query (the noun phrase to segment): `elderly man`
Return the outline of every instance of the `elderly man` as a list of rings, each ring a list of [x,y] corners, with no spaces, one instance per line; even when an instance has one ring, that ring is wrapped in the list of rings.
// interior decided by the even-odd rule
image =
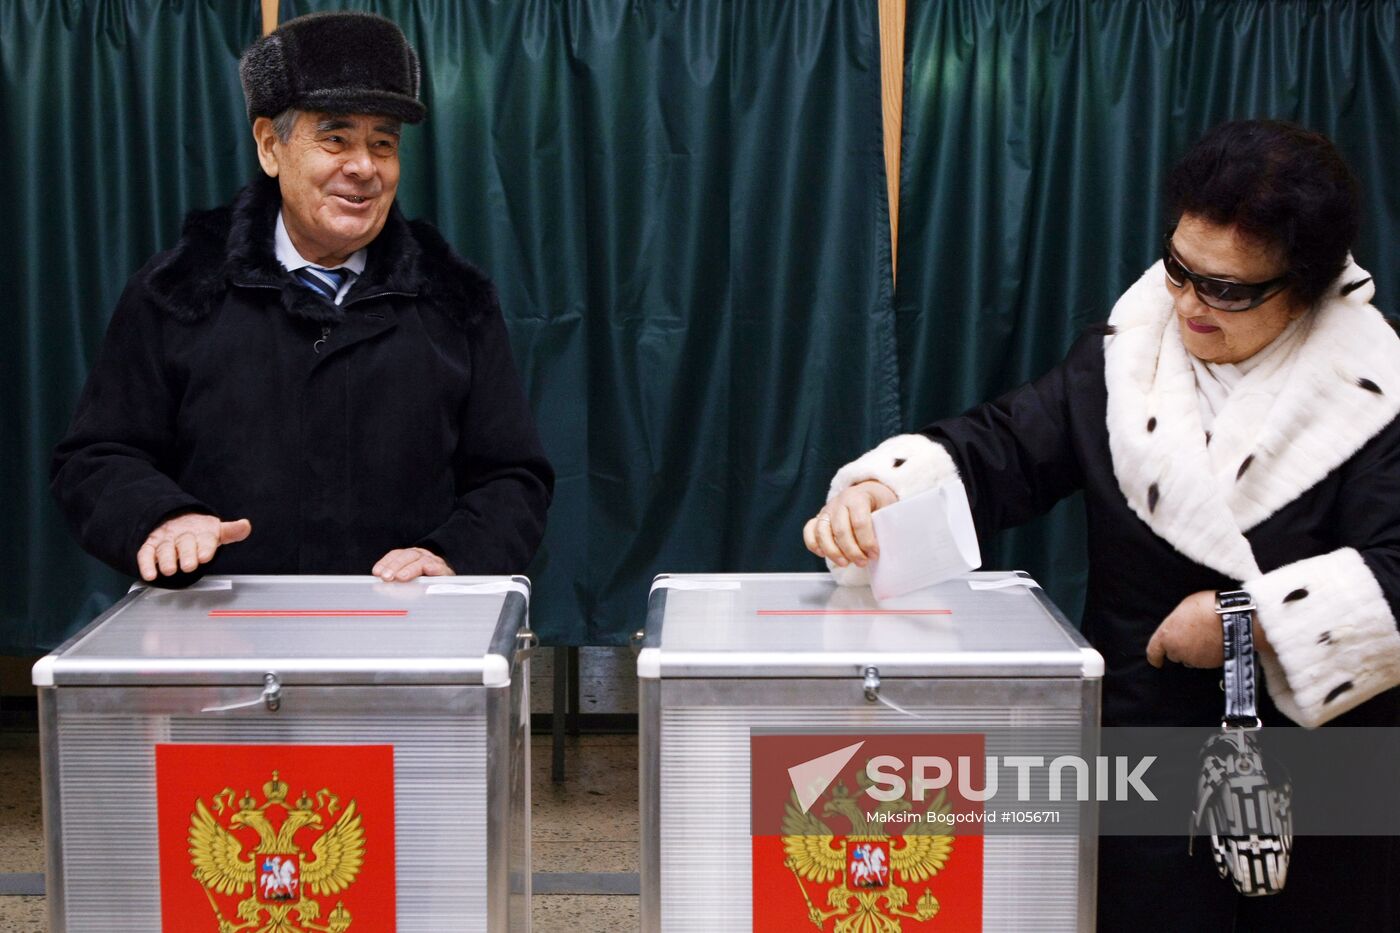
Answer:
[[[68,434],[55,449],[51,489],[84,548],[122,572],[179,584],[193,573],[369,573],[400,582],[422,575],[522,572],[540,542],[553,483],[513,362],[494,288],[483,274],[457,257],[432,226],[405,220],[394,203],[400,171],[400,126],[423,120],[417,57],[396,25],[375,15],[331,12],[291,20],[246,50],[240,69],[263,173],[224,208],[190,215],[178,244],[136,273],[120,300]]]

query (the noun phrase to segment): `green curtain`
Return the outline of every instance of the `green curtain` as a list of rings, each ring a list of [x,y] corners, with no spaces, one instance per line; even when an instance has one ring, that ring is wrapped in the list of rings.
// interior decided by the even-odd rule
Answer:
[[[642,622],[648,586],[656,572],[819,569],[800,544],[800,525],[823,501],[829,477],[840,464],[894,430],[899,423],[880,109],[876,0],[712,2],[313,2],[282,0],[281,19],[322,9],[366,9],[398,21],[421,54],[429,119],[405,134],[400,202],[409,216],[425,216],[497,281],[516,353],[558,481],[545,544],[533,567],[533,620],[548,644],[622,644]],[[254,171],[233,58],[256,32],[245,9],[225,41],[186,43],[180,31],[214,32],[208,11],[149,2],[139,16],[88,3],[84,20],[139,19],[149,38],[124,45],[101,80],[127,96],[107,98],[59,83],[48,97],[56,124],[49,155],[67,159],[89,121],[111,112],[111,130],[90,142],[94,160],[63,169],[68,221],[45,227],[39,205],[15,218],[37,280],[65,274],[83,264],[90,189],[133,207],[108,221],[128,237],[121,254],[80,275],[87,288],[63,299],[64,321],[53,320],[37,288],[26,290],[17,310],[34,339],[20,389],[32,400],[50,386],[20,467],[35,521],[18,534],[32,578],[2,632],[13,647],[49,645],[111,595],[110,580],[78,555],[48,502],[44,478],[47,449],[65,424],[88,361],[70,347],[93,348],[121,282],[155,249],[172,241],[183,209],[218,203]],[[43,18],[37,0],[8,33],[28,50],[32,72],[61,74],[103,35]],[[226,148],[212,165],[205,145],[165,143],[158,121],[174,123],[169,143],[200,133],[222,140]],[[188,81],[203,82],[219,105],[185,103]],[[112,145],[133,155],[121,166],[101,165],[94,156]],[[38,113],[10,135],[27,139]],[[185,58],[152,74],[163,55]],[[26,90],[7,86],[1,108]],[[140,212],[158,204],[159,226]]]
[[[955,413],[1041,373],[1057,362],[1084,325],[1105,320],[1116,298],[1158,257],[1165,216],[1159,193],[1166,169],[1210,126],[1232,118],[1269,117],[1294,120],[1336,139],[1363,183],[1366,215],[1355,257],[1378,281],[1377,305],[1391,317],[1400,313],[1400,175],[1400,4],[1393,0],[1224,2],[1213,0],[910,0],[906,45],[906,85],[896,306],[901,404],[905,428]],[[1034,524],[1005,534],[983,550],[988,567],[1025,567],[1075,619],[1081,606],[1086,564],[1082,507],[1072,500]]]
[[[11,0],[0,4],[0,128],[10,157],[0,182],[6,236],[0,251],[0,339],[4,363],[0,370],[0,487],[5,491],[0,521],[0,653],[27,653],[51,646],[110,603],[127,583],[78,551],[47,491],[49,455],[68,422],[114,303],[129,276],[155,252],[175,242],[185,212],[228,200],[255,163],[236,71],[237,55],[259,33],[259,2],[140,0]]]
[[[405,0],[345,4],[284,0],[282,16],[347,5],[394,17],[422,51],[429,121],[406,134],[403,207],[438,223],[455,246],[497,279],[520,366],[560,482],[545,546],[534,567],[536,623],[550,643],[621,643],[639,623],[650,576],[660,571],[816,569],[797,539],[835,467],[887,435],[957,411],[1046,369],[1154,257],[1163,218],[1157,192],[1164,169],[1209,125],[1232,116],[1289,116],[1336,137],[1365,183],[1368,215],[1356,258],[1377,276],[1382,310],[1396,314],[1400,184],[1386,159],[1400,143],[1400,2],[1210,2],[1206,0],[910,0],[898,294],[891,299],[881,150],[876,0],[705,2]],[[5,350],[1,477],[10,493],[0,523],[7,572],[0,576],[0,653],[48,648],[126,585],[78,552],[46,494],[48,450],[64,428],[120,287],[151,253],[174,242],[183,213],[223,202],[256,171],[235,71],[236,55],[258,33],[258,4],[159,0],[18,0],[0,5],[0,125],[19,157],[0,183],[11,231],[0,272]],[[1045,521],[988,544],[987,565],[1029,568],[1072,613],[1082,598],[1083,530],[1072,503]]]

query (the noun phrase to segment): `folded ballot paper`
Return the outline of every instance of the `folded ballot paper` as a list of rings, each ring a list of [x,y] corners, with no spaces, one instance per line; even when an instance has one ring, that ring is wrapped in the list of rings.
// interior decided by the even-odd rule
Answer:
[[[870,563],[871,587],[876,600],[891,599],[950,579],[980,567],[980,550],[965,488],[958,478],[950,478],[932,489],[875,511],[872,516],[880,556]]]

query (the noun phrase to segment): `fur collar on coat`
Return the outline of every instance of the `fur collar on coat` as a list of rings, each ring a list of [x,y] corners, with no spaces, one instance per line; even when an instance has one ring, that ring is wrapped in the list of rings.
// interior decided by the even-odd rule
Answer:
[[[1400,338],[1370,302],[1375,290],[1368,274],[1352,262],[1304,323],[1310,331],[1292,350],[1293,358],[1277,366],[1260,366],[1244,376],[1217,417],[1209,441],[1201,425],[1193,370],[1179,334],[1160,261],[1148,270],[1118,301],[1109,319],[1113,329],[1105,344],[1108,434],[1116,478],[1133,511],[1160,536],[1185,555],[1238,581],[1258,576],[1259,569],[1244,534],[1336,470],[1400,413]]]
[[[181,322],[191,322],[207,316],[231,287],[279,289],[281,306],[289,314],[320,322],[338,321],[344,310],[325,301],[294,281],[275,256],[274,230],[281,199],[277,181],[264,175],[240,191],[229,206],[188,214],[177,246],[156,256],[137,276],[151,299],[164,311]],[[483,273],[457,256],[431,223],[405,220],[398,206],[394,205],[379,236],[370,244],[366,269],[347,297],[350,301],[381,295],[413,296],[439,309],[453,321],[467,328],[496,307],[495,287]]]

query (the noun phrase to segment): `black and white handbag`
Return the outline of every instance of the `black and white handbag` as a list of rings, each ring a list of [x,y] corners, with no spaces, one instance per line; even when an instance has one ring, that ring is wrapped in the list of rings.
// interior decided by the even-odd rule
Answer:
[[[1280,893],[1286,881],[1293,836],[1292,787],[1284,771],[1275,763],[1267,771],[1259,740],[1260,725],[1256,704],[1256,659],[1252,639],[1254,602],[1246,591],[1218,592],[1215,611],[1221,616],[1224,635],[1224,683],[1226,702],[1220,733],[1211,737],[1202,748],[1196,807],[1192,817],[1192,849],[1196,832],[1209,833],[1213,859],[1222,878],[1229,877],[1241,895],[1258,896]]]

